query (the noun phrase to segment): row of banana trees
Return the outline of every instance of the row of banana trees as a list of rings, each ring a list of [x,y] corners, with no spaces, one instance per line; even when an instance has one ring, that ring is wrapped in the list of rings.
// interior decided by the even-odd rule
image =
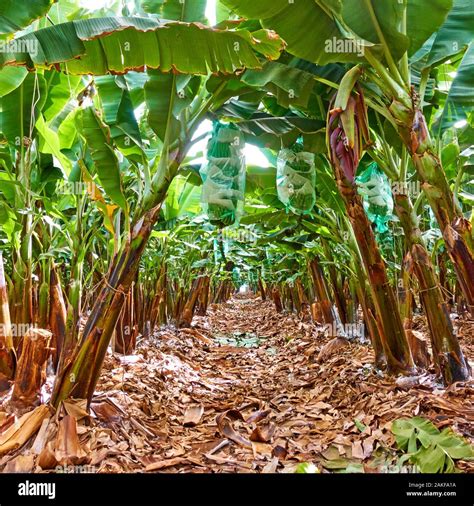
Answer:
[[[383,6],[375,2],[303,2],[296,7],[283,2],[269,2],[256,5],[237,1],[225,2],[246,17],[258,17],[264,27],[275,29],[288,42],[287,51],[295,56],[291,63],[301,68],[298,57],[318,64],[347,61],[355,62],[345,72],[323,112],[327,111],[326,138],[332,168],[369,282],[379,334],[389,369],[396,371],[408,371],[413,364],[401,312],[383,260],[357,189],[356,176],[364,151],[377,162],[393,182],[405,183],[413,175],[420,181],[423,194],[436,218],[468,307],[472,311],[472,296],[470,292],[473,286],[472,225],[454,194],[442,164],[442,153],[454,150],[453,163],[460,163],[456,144],[443,146],[443,132],[470,113],[469,100],[453,104],[454,95],[461,91],[473,75],[467,66],[472,57],[472,31],[468,6],[461,3],[439,2],[427,17],[421,14],[426,6],[421,2],[390,2]],[[437,275],[423,240],[408,191],[395,194],[395,212],[404,231],[406,255],[419,284],[422,303],[429,322],[434,352],[440,363],[451,364],[442,371],[446,381],[466,378],[470,372],[456,341]],[[430,134],[424,108],[429,83],[436,90],[438,75],[432,68],[441,61],[451,63],[450,58],[458,62],[452,87],[442,102],[434,92],[431,113],[433,128]],[[315,22],[316,31],[303,35],[296,20],[298,16]],[[344,43],[329,49],[325,44],[335,32],[334,42],[344,38]],[[311,106],[304,114],[318,118]],[[466,13],[462,23],[456,15]],[[327,75],[319,80],[329,85]],[[442,111],[437,113],[432,110],[441,105]],[[329,66],[316,67],[316,73]],[[433,131],[439,135],[433,139]]]
[[[14,329],[27,322],[52,330],[56,379],[52,400],[54,406],[70,396],[91,401],[111,339],[117,352],[130,353],[138,335],[148,335],[156,325],[172,321],[189,326],[194,312],[205,313],[208,303],[225,301],[243,281],[274,300],[277,307],[300,310],[318,300],[313,316],[327,323],[353,322],[360,308],[378,363],[392,373],[413,373],[417,354],[410,329],[415,301],[426,315],[436,369],[446,383],[468,379],[470,372],[451,321],[450,304],[456,302],[474,314],[474,246],[469,181],[472,176],[473,117],[472,17],[467,0],[386,0],[386,6],[372,0],[306,0],[293,3],[283,0],[219,0],[214,27],[206,20],[206,0],[167,0],[108,3],[106,8],[89,12],[69,0],[34,2],[6,3],[0,12],[0,220],[6,272],[0,272],[1,320],[0,374],[12,380],[22,343]],[[273,167],[278,150],[302,138],[304,149],[316,155],[318,204],[305,216],[288,213],[277,199],[274,168],[247,167],[247,213],[240,221],[252,240],[228,240],[200,217],[200,178],[189,152],[199,139],[198,128],[206,119],[235,122],[248,142],[260,147]],[[373,161],[391,184],[393,207],[390,244],[375,231],[358,175]],[[419,195],[410,190],[418,181]]]

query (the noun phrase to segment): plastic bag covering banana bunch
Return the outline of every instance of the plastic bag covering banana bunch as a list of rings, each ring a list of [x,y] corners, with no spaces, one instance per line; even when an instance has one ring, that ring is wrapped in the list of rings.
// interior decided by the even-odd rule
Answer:
[[[376,231],[381,234],[385,233],[389,230],[387,225],[389,221],[393,219],[393,205],[394,207],[390,182],[386,175],[380,170],[377,164],[373,162],[355,179],[358,187],[358,192],[363,198],[363,203],[365,211],[370,221],[376,225]]]
[[[277,186],[278,198],[288,209],[297,214],[305,214],[310,213],[316,202],[315,183],[316,185],[316,174],[313,153],[304,152],[302,142],[296,142],[291,148],[287,148],[280,150],[277,161]]]
[[[204,212],[208,215],[210,223],[220,228],[234,224],[242,214],[244,201],[246,168],[243,150],[245,145],[244,136],[235,125],[215,122],[212,134],[207,146],[207,160],[200,170],[200,174],[203,181],[201,200]]]

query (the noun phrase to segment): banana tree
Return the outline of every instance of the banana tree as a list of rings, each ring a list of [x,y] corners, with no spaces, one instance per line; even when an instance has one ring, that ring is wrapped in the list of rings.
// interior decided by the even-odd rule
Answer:
[[[467,49],[472,38],[472,11],[467,0],[440,0],[434,3],[420,0],[390,0],[382,4],[367,0],[344,0],[328,3],[318,0],[303,0],[296,5],[283,0],[254,3],[247,0],[222,0],[223,4],[248,18],[259,19],[264,27],[276,30],[288,44],[287,49],[291,54],[318,64],[334,62],[363,62],[368,82],[374,91],[368,103],[388,120],[399,134],[416,169],[420,182],[441,229],[449,255],[455,267],[458,279],[469,307],[473,312],[474,298],[474,250],[471,224],[456,203],[444,172],[437,147],[428,130],[423,110],[423,94],[430,71],[436,65],[452,56],[466,52],[465,58],[470,59],[471,49]],[[419,51],[429,54],[424,70],[423,78],[417,90],[412,85],[409,59]],[[463,110],[463,98],[453,93],[450,97],[450,118],[453,111]],[[309,23],[314,29],[303,34],[299,27]],[[447,124],[446,118],[442,118],[443,124]]]
[[[382,335],[386,338],[382,341],[389,371],[398,372],[406,372],[413,368],[413,363],[410,350],[398,307],[398,303],[390,283],[383,259],[380,253],[368,218],[365,212],[354,180],[363,152],[364,145],[369,143],[369,131],[366,108],[362,91],[358,90],[353,95],[354,73],[359,69],[355,67],[345,75],[328,115],[327,132],[327,140],[331,162],[340,193],[344,200],[347,213],[356,237],[367,273],[377,313],[377,319],[383,330]]]
[[[384,349],[387,365],[391,372],[409,372],[414,368],[408,343],[398,309],[398,303],[390,283],[389,277],[383,260],[354,182],[359,160],[363,156],[364,142],[369,143],[367,115],[361,91],[351,96],[358,70],[357,66],[343,78],[335,104],[327,106],[327,87],[322,90],[318,88],[319,101],[316,108],[310,101],[311,91],[304,96],[296,85],[291,84],[296,80],[307,83],[306,88],[314,81],[310,73],[284,63],[276,62],[290,71],[291,79],[273,63],[268,64],[259,77],[259,71],[250,71],[251,79],[263,83],[283,86],[292,90],[297,99],[286,100],[298,120],[312,122],[316,125],[313,131],[302,133],[309,150],[324,150],[325,143],[317,136],[322,127],[317,119],[328,107],[332,110],[328,119],[327,135],[330,148],[330,156],[345,211],[348,215],[357,238],[366,270],[376,310],[376,317],[382,329]],[[283,96],[273,89],[279,107],[269,105],[267,100],[263,109],[270,112],[282,110],[284,102],[277,97]],[[235,116],[241,111],[248,112],[251,108],[234,102],[234,108],[227,105],[224,109]],[[240,127],[245,131],[252,122],[257,122],[262,115],[261,111],[257,118],[253,119],[255,113],[239,122]],[[326,290],[321,289],[319,298],[327,301]],[[277,139],[277,144],[291,141],[291,139]],[[330,315],[328,306],[326,319],[334,319]],[[243,79],[247,81],[249,70]],[[269,144],[267,133],[264,140]]]
[[[272,33],[262,29],[252,32],[244,29],[222,30],[207,28],[193,24],[196,11],[183,8],[178,12],[171,9],[166,12],[167,19],[177,20],[163,22],[154,17],[121,19],[115,18],[73,21],[38,30],[19,37],[9,52],[0,54],[0,65],[23,66],[41,75],[42,69],[64,70],[71,74],[98,75],[148,69],[148,78],[145,88],[145,100],[148,113],[147,124],[156,137],[153,156],[143,157],[144,150],[138,146],[140,161],[133,160],[142,183],[137,201],[128,201],[124,191],[116,151],[121,140],[113,139],[115,150],[108,147],[115,130],[108,125],[106,104],[100,102],[100,82],[95,104],[78,112],[76,120],[77,128],[86,149],[77,161],[84,158],[111,203],[117,207],[121,217],[121,237],[107,276],[86,323],[74,354],[58,376],[53,399],[56,405],[69,395],[91,399],[108,345],[127,294],[134,279],[146,244],[161,211],[162,202],[192,143],[193,136],[201,122],[212,108],[238,92],[228,85],[228,77],[245,68],[261,67],[260,57],[276,58],[282,49],[282,41]],[[197,45],[202,49],[192,59],[188,57],[189,48]],[[206,2],[199,2],[202,11]],[[95,85],[88,85],[91,92]],[[26,50],[15,51],[20,47]]]
[[[443,295],[440,282],[424,240],[420,227],[420,220],[411,200],[409,186],[406,181],[408,175],[406,170],[398,170],[404,165],[396,153],[388,144],[384,138],[383,129],[379,129],[380,135],[377,142],[379,148],[373,148],[374,156],[381,163],[387,175],[396,181],[397,185],[391,184],[394,203],[394,211],[404,232],[405,248],[405,255],[404,264],[409,266],[409,271],[414,273],[418,281],[420,298],[428,323],[432,345],[434,361],[446,384],[450,384],[456,381],[464,381],[470,376],[470,368],[462,353],[457,337],[452,324],[447,304]]]

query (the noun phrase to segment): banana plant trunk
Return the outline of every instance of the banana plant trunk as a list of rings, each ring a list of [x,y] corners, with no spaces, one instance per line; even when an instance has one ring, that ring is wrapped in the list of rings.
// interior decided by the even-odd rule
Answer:
[[[0,393],[2,390],[2,383],[6,389],[9,381],[13,378],[15,371],[15,362],[13,338],[8,296],[7,288],[4,270],[3,255],[0,250]]]
[[[380,330],[375,317],[376,312],[369,291],[367,290],[365,280],[361,280],[362,282],[358,283],[356,287],[363,315],[366,328],[369,335],[369,338],[373,348],[375,357],[375,364],[378,368],[382,369],[386,367],[386,360],[382,344],[382,340],[380,337]]]
[[[332,288],[332,292],[337,311],[342,323],[344,324],[349,323],[349,316],[347,298],[346,300],[344,286],[345,288],[345,280],[343,276],[338,276],[337,270],[334,265],[329,265],[328,269],[330,284]]]
[[[15,408],[25,408],[38,405],[41,399],[41,388],[46,380],[46,363],[50,353],[49,346],[52,334],[48,330],[32,328],[24,335],[22,342],[22,350],[16,370],[13,389],[10,401]]]
[[[318,301],[320,304],[325,324],[333,324],[337,319],[334,313],[334,309],[329,297],[329,293],[326,282],[325,277],[317,257],[314,257],[309,263],[309,269]]]
[[[282,302],[279,288],[275,285],[272,289],[271,294],[275,307],[276,311],[280,314],[283,310],[283,306]]]
[[[387,365],[387,361],[385,355],[383,343],[387,340],[383,335],[384,330],[377,320],[376,316],[377,312],[373,300],[367,277],[358,246],[355,241],[355,237],[351,234],[349,238],[352,254],[352,263],[353,269],[356,275],[355,282],[356,286],[356,290],[363,314],[365,327],[367,330],[374,351],[375,365],[380,369],[385,369]]]
[[[201,290],[198,299],[198,306],[196,314],[200,316],[206,316],[209,302],[210,280],[210,276],[206,275],[203,279]]]
[[[411,373],[415,368],[393,288],[390,284],[384,261],[378,248],[370,222],[364,210],[362,200],[358,194],[355,178],[360,159],[364,151],[364,145],[370,142],[367,110],[362,91],[358,86],[355,93],[341,98],[341,91],[346,88],[341,84],[339,91],[332,101],[334,107],[328,111],[326,135],[329,152],[329,157],[339,192],[343,200],[355,237],[360,256],[366,271],[375,308],[377,323],[382,329],[381,336],[389,373]]]
[[[191,289],[185,304],[182,312],[179,317],[178,324],[178,328],[183,328],[190,327],[192,322],[193,317],[197,302],[204,284],[205,280],[203,276],[201,276],[193,281]]]
[[[111,339],[118,319],[127,296],[138,271],[140,260],[161,208],[161,204],[148,211],[134,224],[130,240],[124,242],[122,247],[112,264],[107,277],[107,281],[102,287],[93,307],[73,356],[61,374],[57,376],[51,402],[56,407],[65,399],[71,397],[87,399],[89,406],[91,401],[100,373],[109,343]]]
[[[56,370],[61,370],[62,365],[72,350],[72,345],[74,342],[71,335],[66,333],[67,323],[67,312],[62,289],[61,283],[54,265],[52,265],[50,280],[50,294],[51,300],[50,304],[49,327],[51,329],[54,351],[53,356],[53,360]]]
[[[394,373],[410,373],[413,369],[413,361],[394,292],[389,280],[385,265],[378,248],[371,224],[364,210],[361,198],[357,193],[355,185],[348,181],[340,167],[336,163],[334,167],[337,184],[348,214],[367,275],[376,312],[376,319],[382,330],[381,335],[388,371]]]
[[[448,307],[452,307],[454,303],[453,296],[453,290],[448,277],[447,260],[448,256],[446,250],[444,250],[437,254],[437,265],[439,273],[439,278],[440,282]]]
[[[167,293],[166,284],[166,265],[164,261],[160,269],[160,273],[157,280],[155,284],[154,297],[152,303],[150,312],[150,316],[151,328],[166,323],[166,297]],[[137,320],[140,321],[140,319],[137,315]]]
[[[442,232],[448,253],[453,263],[457,276],[471,315],[474,316],[474,242],[471,223],[463,215],[455,201],[440,160],[436,153],[434,145],[430,137],[425,118],[418,105],[418,98],[413,90],[411,97],[405,97],[404,103],[394,99],[389,109],[398,126],[399,133],[410,154],[425,194],[432,209]],[[407,103],[412,104],[408,108]]]
[[[335,304],[337,308],[338,314],[343,324],[348,323],[347,306],[344,290],[344,276],[338,274],[331,250],[328,244],[327,240],[321,239],[321,243],[323,247],[325,258],[330,261],[328,264],[328,268],[329,278]]]
[[[262,279],[259,275],[258,277],[258,289],[260,293],[260,296],[263,302],[264,301],[266,300],[266,292],[264,284]]]
[[[406,253],[402,262],[401,275],[399,279],[399,287],[398,292],[400,311],[403,323],[406,329],[412,329],[413,311],[413,295],[411,289],[411,267],[410,269],[411,259],[410,255]]]
[[[115,328],[115,332],[113,344],[113,348],[114,352],[125,355],[131,355],[135,349],[137,333],[136,330],[134,308],[134,290],[132,286],[128,294],[117,324]],[[144,318],[146,318],[144,313]]]
[[[427,319],[430,332],[434,361],[446,384],[450,384],[457,381],[466,381],[470,376],[470,367],[464,357],[452,325],[447,305],[444,299],[439,280],[428,252],[424,244],[418,224],[418,220],[408,196],[398,192],[395,196],[395,211],[403,229],[410,262],[419,284],[419,294]]]

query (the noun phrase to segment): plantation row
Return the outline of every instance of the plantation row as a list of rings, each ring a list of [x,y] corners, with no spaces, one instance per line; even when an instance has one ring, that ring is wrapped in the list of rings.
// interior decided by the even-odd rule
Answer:
[[[313,321],[331,326],[334,334],[349,337],[347,330],[361,324],[374,349],[376,365],[393,374],[410,374],[433,366],[446,385],[471,377],[452,322],[452,312],[474,316],[474,241],[472,228],[473,120],[473,77],[472,14],[468,0],[410,1],[309,1],[294,3],[283,0],[220,0],[214,28],[207,22],[205,0],[137,2],[119,17],[118,4],[89,12],[68,1],[6,2],[0,16],[0,30],[8,41],[0,53],[0,236],[3,259],[0,263],[0,378],[4,391],[13,383],[12,402],[25,407],[39,403],[46,362],[51,358],[56,377],[51,402],[56,407],[68,397],[92,400],[109,344],[117,353],[132,354],[138,337],[150,335],[159,324],[190,326],[194,314],[204,315],[209,304],[225,301],[243,285],[273,301],[277,309],[311,314]],[[432,349],[413,331],[413,314],[425,316]],[[258,146],[269,163],[264,168],[245,160],[246,145]],[[207,138],[204,163],[191,151]],[[327,44],[335,39],[358,44]],[[202,132],[211,121],[212,132]]]

